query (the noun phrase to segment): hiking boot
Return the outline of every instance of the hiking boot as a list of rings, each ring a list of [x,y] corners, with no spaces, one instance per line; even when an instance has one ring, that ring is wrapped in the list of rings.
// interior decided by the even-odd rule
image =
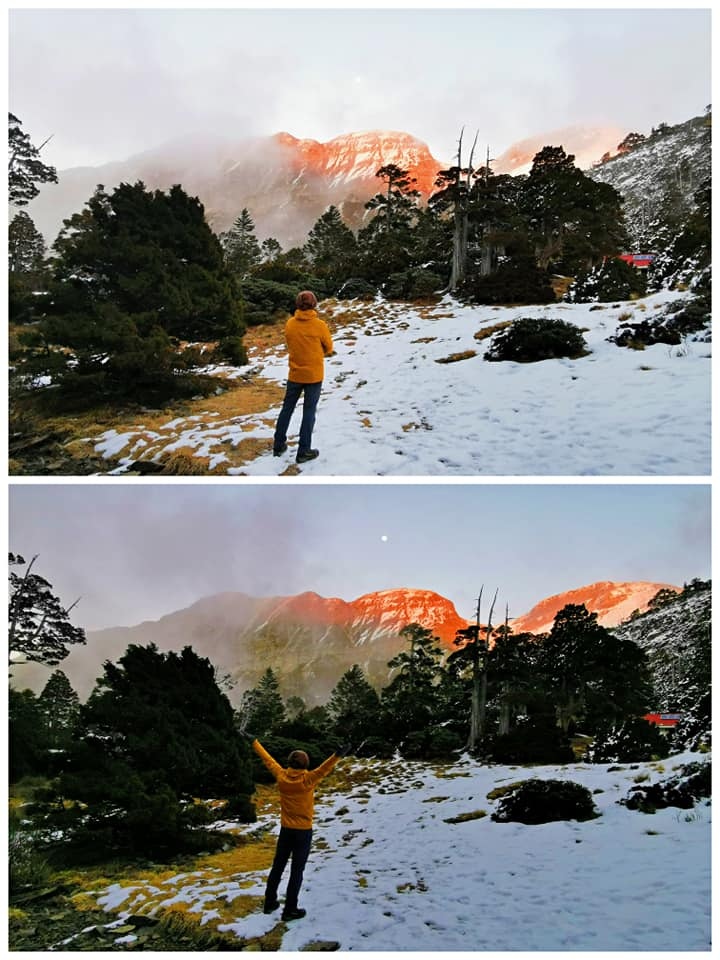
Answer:
[[[296,463],[304,463],[314,459],[319,456],[319,449],[311,449],[304,452],[299,452],[296,457]]]
[[[269,914],[275,911],[280,905],[279,901],[276,899],[271,901],[266,901],[263,908],[263,914]]]
[[[290,921],[302,918],[306,916],[306,910],[301,908],[285,908],[281,916],[282,921]]]
[[[278,447],[274,447],[273,452],[273,456],[277,457],[281,456],[288,448],[287,442]]]

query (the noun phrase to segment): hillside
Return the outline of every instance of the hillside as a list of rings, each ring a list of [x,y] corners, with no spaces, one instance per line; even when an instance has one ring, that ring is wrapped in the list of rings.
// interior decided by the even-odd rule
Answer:
[[[707,582],[694,588],[692,584],[663,606],[627,621],[612,631],[617,635],[635,642],[647,652],[659,702],[655,707],[660,710],[678,710],[687,717],[696,715],[701,728],[707,719],[699,714],[708,709],[709,703],[703,706],[702,701],[709,695],[711,676],[711,631],[712,601],[711,584]]]
[[[105,660],[117,660],[131,644],[155,644],[163,652],[189,645],[201,656],[209,658],[222,674],[229,674],[236,684],[230,698],[237,703],[243,691],[255,685],[268,665],[277,674],[284,697],[300,696],[308,703],[325,703],[342,674],[355,664],[360,665],[372,683],[380,689],[389,681],[388,661],[407,646],[398,634],[409,623],[419,623],[438,636],[445,647],[451,651],[456,632],[468,624],[449,599],[427,590],[395,589],[366,594],[350,602],[309,592],[289,597],[254,598],[242,593],[224,593],[202,599],[186,609],[134,626],[89,632],[86,646],[74,646],[61,667],[83,700],[88,696]],[[587,602],[588,608],[617,623],[627,609],[645,609],[647,601],[663,584],[601,583],[572,590],[541,602],[527,615],[512,622],[516,632],[535,620],[538,610],[551,617],[566,604]],[[17,682],[41,688],[49,671],[38,664],[16,669]]]
[[[623,196],[625,203],[625,215],[633,250],[652,253],[645,248],[671,213],[683,220],[694,206],[693,195],[711,175],[711,125],[706,117],[696,117],[684,123],[670,127],[649,137],[637,147],[589,170],[587,174],[596,180],[610,184]]]
[[[63,463],[63,474],[88,472],[83,460],[91,456],[93,473],[161,472],[168,457],[183,454],[187,464],[176,472],[261,476],[302,474],[306,476],[489,476],[705,475],[710,472],[710,343],[687,342],[677,348],[658,343],[638,352],[608,342],[622,316],[636,322],[676,310],[691,294],[664,291],[635,301],[606,304],[561,304],[539,307],[470,307],[447,297],[432,305],[326,300],[318,308],[333,332],[335,354],[327,362],[313,441],[321,456],[299,468],[294,463],[299,416],[291,423],[287,456],[272,456],[272,435],[288,371],[281,328],[270,328],[254,339],[247,367],[211,367],[211,371],[228,378],[235,388],[224,397],[196,401],[188,413],[171,410],[149,411],[140,418],[119,417],[111,424],[79,424],[76,440],[67,447],[78,460]],[[497,325],[527,316],[563,319],[581,328],[590,353],[576,360],[560,359],[535,363],[487,362],[483,358]]]
[[[110,880],[73,875],[77,892],[59,918],[75,918],[75,931],[53,941],[50,922],[33,930],[33,948],[157,950],[158,919],[174,915],[186,935],[192,929],[225,935],[223,949],[297,950],[474,952],[481,951],[706,951],[710,949],[711,806],[703,799],[688,811],[670,807],[648,816],[619,804],[635,784],[667,780],[685,763],[711,759],[687,752],[659,763],[534,766],[531,771],[461,758],[452,764],[428,764],[406,761],[343,760],[322,785],[316,807],[314,838],[300,901],[308,916],[290,925],[262,912],[262,898],[277,827],[277,800],[273,788],[259,788],[259,822],[248,827],[229,821],[218,828],[239,834],[245,842],[228,852],[158,869],[128,870]],[[571,820],[535,825],[492,822],[490,815],[498,804],[494,791],[527,778],[571,780],[591,790],[598,817],[583,823]]]

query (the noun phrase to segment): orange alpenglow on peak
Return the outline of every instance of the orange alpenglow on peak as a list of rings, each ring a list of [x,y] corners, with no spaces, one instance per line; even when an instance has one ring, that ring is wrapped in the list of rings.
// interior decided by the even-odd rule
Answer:
[[[399,131],[369,131],[344,134],[323,143],[313,139],[299,139],[285,131],[273,135],[274,141],[293,155],[291,159],[295,169],[338,180],[373,180],[381,167],[392,164],[408,171],[411,177],[416,179],[415,187],[425,198],[435,190],[434,184],[438,171],[448,165],[434,158],[426,144],[409,134]]]
[[[671,584],[642,581],[622,582],[601,581],[546,598],[538,603],[527,614],[509,621],[515,635],[522,632],[540,633],[549,632],[552,628],[555,615],[568,604],[583,605],[591,612],[597,613],[599,624],[606,627],[616,626],[629,617],[635,610],[646,611],[650,600],[662,589],[669,589],[678,592],[682,589]]]

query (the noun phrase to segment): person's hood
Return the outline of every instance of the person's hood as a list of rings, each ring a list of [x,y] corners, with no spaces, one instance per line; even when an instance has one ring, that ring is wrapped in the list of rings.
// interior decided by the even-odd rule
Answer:
[[[297,319],[301,321],[307,321],[316,318],[318,315],[315,309],[304,310],[296,309],[294,316]]]
[[[284,769],[287,776],[289,780],[301,780],[306,775],[308,771],[300,769],[292,768],[289,767]]]

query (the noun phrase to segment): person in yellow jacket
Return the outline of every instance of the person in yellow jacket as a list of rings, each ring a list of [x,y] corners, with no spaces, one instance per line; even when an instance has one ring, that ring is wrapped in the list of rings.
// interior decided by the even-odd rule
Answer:
[[[330,773],[340,758],[346,754],[349,747],[343,748],[329,757],[317,768],[310,771],[308,754],[301,750],[293,750],[288,757],[288,768],[283,768],[265,749],[257,739],[252,738],[252,747],[277,782],[280,794],[281,826],[273,862],[266,885],[263,913],[270,914],[280,906],[277,897],[281,877],[288,862],[292,857],[291,869],[282,916],[283,921],[299,919],[306,915],[306,911],[298,907],[298,898],[305,866],[311,847],[314,806],[314,790],[318,782]]]
[[[285,396],[275,429],[273,447],[273,454],[278,457],[287,450],[287,430],[298,400],[303,394],[303,408],[296,462],[301,464],[319,456],[318,449],[312,449],[311,444],[317,406],[321,391],[324,372],[324,358],[333,353],[333,344],[329,328],[316,311],[317,299],[312,291],[301,291],[296,298],[296,310],[286,323],[285,336],[289,354],[289,370]]]

